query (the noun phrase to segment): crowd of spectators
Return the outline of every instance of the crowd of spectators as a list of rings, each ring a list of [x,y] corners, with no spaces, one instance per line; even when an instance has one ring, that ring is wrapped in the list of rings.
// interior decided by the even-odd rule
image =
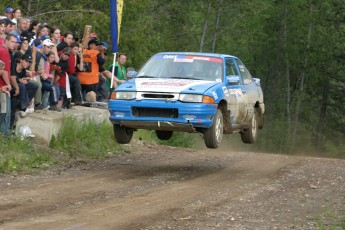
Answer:
[[[110,84],[115,88],[126,80],[127,73],[124,65],[127,59],[125,54],[119,54],[114,71],[112,65],[107,69],[103,67],[109,46],[107,42],[99,42],[97,34],[91,33],[87,40],[87,47],[82,47],[76,34],[68,31],[62,33],[59,27],[49,25],[22,15],[20,9],[13,9],[9,7],[4,10],[5,16],[0,17],[0,132],[6,136],[11,135],[15,129],[16,114],[23,118],[29,113],[45,110],[50,110],[60,112],[64,109],[68,109],[75,105],[84,105],[88,94],[92,93],[96,95],[95,100],[100,101],[107,101],[110,91]],[[113,78],[113,84],[110,83]]]

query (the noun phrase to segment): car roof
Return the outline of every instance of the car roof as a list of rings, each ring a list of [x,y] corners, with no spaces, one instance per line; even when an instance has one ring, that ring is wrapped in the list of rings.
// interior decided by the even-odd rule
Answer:
[[[226,58],[228,57],[233,58],[237,58],[236,56],[225,54],[210,53],[204,52],[161,52],[156,54],[167,55],[188,55],[205,56],[211,57]]]

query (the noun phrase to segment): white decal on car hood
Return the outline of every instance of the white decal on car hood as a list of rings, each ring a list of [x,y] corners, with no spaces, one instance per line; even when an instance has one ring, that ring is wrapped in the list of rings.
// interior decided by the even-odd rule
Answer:
[[[177,93],[183,90],[184,89],[201,84],[205,83],[209,83],[210,81],[199,80],[179,79],[166,79],[162,78],[156,79],[148,78],[150,79],[144,79],[136,78],[135,81],[137,91],[154,92],[172,92]]]

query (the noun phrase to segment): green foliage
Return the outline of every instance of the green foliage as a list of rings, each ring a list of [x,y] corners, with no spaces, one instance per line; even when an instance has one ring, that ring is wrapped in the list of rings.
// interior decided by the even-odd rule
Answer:
[[[68,117],[65,120],[57,138],[52,140],[50,144],[51,147],[67,153],[70,158],[84,157],[95,158],[100,158],[108,156],[124,150],[123,148],[114,141],[113,136],[112,127],[110,123],[106,121],[104,121],[98,124],[90,121],[79,123],[76,118]]]
[[[317,221],[317,229],[320,230],[336,230],[345,229],[345,216],[338,213],[332,210],[330,210],[322,214],[322,217],[319,217]]]
[[[236,55],[245,63],[253,75],[260,78],[264,92],[266,109],[265,118],[265,126],[258,144],[261,150],[285,153],[309,152],[329,156],[344,156],[345,120],[344,94],[345,86],[345,14],[343,1],[337,0],[314,1],[308,0],[271,1],[267,0],[234,1],[218,0],[191,0],[187,1],[177,0],[125,0],[124,4],[119,47],[120,51],[128,54],[127,65],[139,69],[152,54],[163,51],[199,51],[225,53]],[[28,0],[2,0],[0,4],[1,10],[8,6],[21,8],[24,15],[28,15],[52,25],[58,25],[62,32],[71,31],[77,32],[81,37],[85,25],[91,25],[101,40],[110,41],[109,1],[69,0],[65,1],[49,0],[36,1]],[[113,61],[110,54],[105,67]]]

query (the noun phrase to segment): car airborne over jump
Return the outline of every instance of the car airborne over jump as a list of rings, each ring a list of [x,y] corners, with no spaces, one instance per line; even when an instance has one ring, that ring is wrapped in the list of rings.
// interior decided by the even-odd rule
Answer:
[[[110,119],[114,127],[114,133],[116,141],[121,144],[129,143],[135,130],[140,129],[155,130],[158,139],[166,140],[170,139],[174,131],[197,132],[204,134],[204,142],[208,148],[218,148],[221,143],[223,134],[240,133],[243,143],[254,143],[257,137],[257,130],[263,128],[264,100],[259,78],[253,78],[241,60],[234,56],[222,54],[175,52],[169,53],[159,53],[150,58],[134,78],[122,84],[113,92],[109,101]]]

